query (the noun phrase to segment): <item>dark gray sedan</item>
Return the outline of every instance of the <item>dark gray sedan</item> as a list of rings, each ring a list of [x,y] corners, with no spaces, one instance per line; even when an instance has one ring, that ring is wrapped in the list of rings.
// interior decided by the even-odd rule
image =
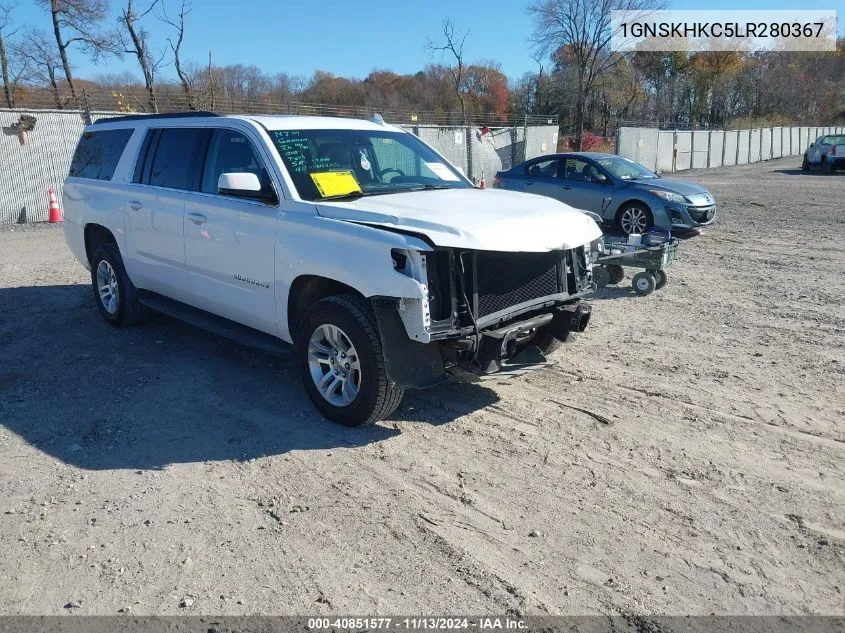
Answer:
[[[498,172],[493,183],[495,187],[544,195],[555,198],[575,208],[593,212],[599,215],[605,223],[614,224],[626,234],[643,233],[653,226],[670,229],[690,229],[714,223],[716,213],[715,198],[702,186],[678,180],[663,178],[637,163],[613,154],[582,152],[574,152],[542,156],[529,160],[506,171]]]

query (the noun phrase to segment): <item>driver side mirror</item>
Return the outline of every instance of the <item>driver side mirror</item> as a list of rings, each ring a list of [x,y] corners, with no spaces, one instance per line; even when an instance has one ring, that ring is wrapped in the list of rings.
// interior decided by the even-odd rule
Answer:
[[[223,173],[219,176],[218,183],[218,191],[221,195],[225,195],[262,201],[269,203],[274,203],[276,199],[275,193],[271,190],[263,189],[258,176],[253,173],[247,172],[235,172],[233,173]]]
[[[600,184],[604,184],[608,182],[608,178],[603,174],[599,173],[598,174],[594,174],[591,178],[591,182]]]
[[[813,148],[815,146],[815,142],[811,142],[809,146],[811,148]]]

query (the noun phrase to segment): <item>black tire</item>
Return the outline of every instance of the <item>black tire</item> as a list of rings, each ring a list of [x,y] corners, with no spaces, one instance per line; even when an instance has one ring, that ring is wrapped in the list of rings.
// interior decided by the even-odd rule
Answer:
[[[521,341],[517,345],[517,354],[530,345],[536,346],[546,357],[559,349],[570,336],[570,332],[567,332],[565,337],[562,340],[554,336],[546,329],[541,327],[531,336]]]
[[[641,234],[647,232],[653,225],[653,216],[649,208],[644,204],[640,202],[630,202],[622,205],[617,212],[616,219],[616,224],[623,234],[628,235],[632,232],[626,229],[626,214],[644,214],[645,218],[644,225],[640,230]]]
[[[297,328],[296,357],[306,392],[316,407],[326,418],[349,427],[369,425],[390,415],[399,406],[405,391],[391,384],[386,372],[383,352],[376,319],[369,302],[357,295],[345,294],[328,297],[307,308]],[[361,374],[359,392],[350,405],[336,406],[321,395],[312,377],[308,357],[309,342],[314,331],[323,324],[331,324],[341,329],[356,350],[361,367]]]
[[[610,284],[617,284],[621,282],[624,278],[624,269],[621,265],[615,264],[606,264],[605,266],[610,276]]]
[[[648,272],[640,272],[635,275],[632,280],[632,288],[639,296],[646,296],[652,293],[656,287],[656,278]]]
[[[806,172],[810,170],[810,164],[806,155],[804,155],[801,167],[801,170]]]
[[[821,164],[821,168],[823,173],[828,175],[833,173],[832,163],[826,159],[828,157],[822,157]]]
[[[603,266],[594,266],[592,271],[593,281],[596,285],[597,288],[602,288],[608,285],[611,281],[611,276],[608,270]]]
[[[101,316],[111,325],[122,327],[130,327],[141,323],[149,317],[150,312],[148,308],[140,303],[138,291],[127,275],[118,247],[113,243],[104,243],[96,248],[91,258],[91,276],[94,298]],[[98,271],[102,262],[106,262],[114,272],[118,301],[114,310],[107,307],[100,295],[98,281]]]
[[[665,271],[661,270],[657,270],[652,272],[656,282],[655,290],[659,290],[663,288],[668,282],[668,277]]]

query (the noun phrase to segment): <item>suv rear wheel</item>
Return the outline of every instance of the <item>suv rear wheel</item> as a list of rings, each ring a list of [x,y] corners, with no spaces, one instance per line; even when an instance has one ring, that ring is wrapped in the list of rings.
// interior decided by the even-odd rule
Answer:
[[[131,326],[142,322],[149,315],[149,310],[140,303],[137,290],[126,273],[118,247],[112,243],[105,243],[96,248],[91,258],[91,270],[92,286],[96,303],[100,313],[107,322],[115,326]]]
[[[297,329],[296,356],[305,389],[314,404],[324,416],[343,425],[355,427],[372,424],[392,413],[400,403],[405,391],[392,385],[386,373],[383,353],[375,317],[368,302],[357,295],[345,294],[326,298],[314,304],[305,312]]]

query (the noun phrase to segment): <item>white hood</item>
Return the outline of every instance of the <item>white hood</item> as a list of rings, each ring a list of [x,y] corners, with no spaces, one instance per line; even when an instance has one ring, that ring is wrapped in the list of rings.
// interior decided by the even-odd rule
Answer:
[[[351,201],[316,202],[317,210],[320,216],[377,226],[385,226],[425,235],[436,245],[479,250],[541,252],[557,249],[569,249],[584,245],[601,236],[601,230],[591,218],[567,205],[548,197],[496,189],[441,189],[362,197]]]

